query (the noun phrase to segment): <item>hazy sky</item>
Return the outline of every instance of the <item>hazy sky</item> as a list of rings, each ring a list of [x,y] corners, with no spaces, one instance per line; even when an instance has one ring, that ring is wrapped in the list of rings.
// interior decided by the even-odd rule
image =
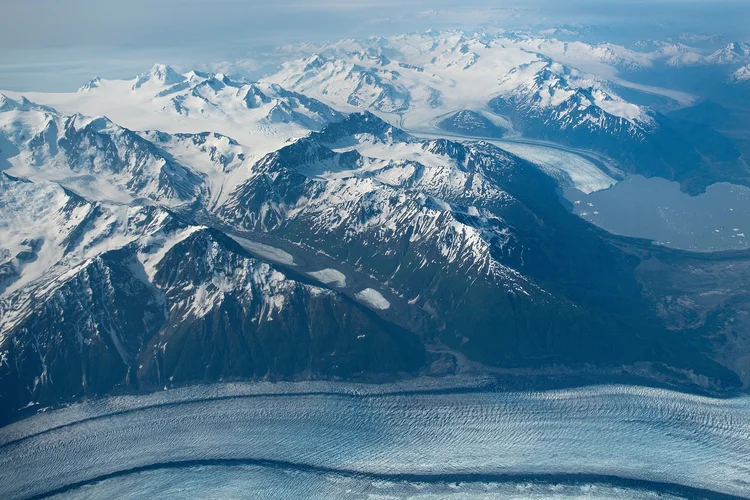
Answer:
[[[485,24],[520,26],[539,24],[583,23],[614,27],[612,37],[630,35],[633,40],[678,32],[685,29],[747,37],[750,2],[721,0],[686,1],[558,0],[499,1],[413,0],[272,0],[0,0],[0,88],[20,90],[72,90],[96,75],[107,77],[128,77],[140,72],[157,61],[180,65],[212,64],[223,61],[254,60],[277,45],[424,30],[428,28],[472,28]]]

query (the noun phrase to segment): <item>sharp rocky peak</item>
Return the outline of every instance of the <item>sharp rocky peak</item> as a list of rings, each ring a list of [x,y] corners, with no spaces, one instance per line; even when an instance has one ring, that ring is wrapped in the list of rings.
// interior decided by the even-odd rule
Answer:
[[[331,123],[318,132],[310,135],[323,143],[332,145],[356,135],[366,134],[372,136],[376,141],[383,142],[410,142],[414,140],[412,136],[368,111],[349,113],[343,120]]]

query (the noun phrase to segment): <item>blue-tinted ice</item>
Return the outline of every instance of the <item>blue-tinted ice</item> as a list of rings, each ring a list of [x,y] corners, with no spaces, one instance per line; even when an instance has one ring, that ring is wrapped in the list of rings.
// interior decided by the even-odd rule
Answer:
[[[0,498],[13,499],[59,490],[61,498],[142,498],[146,492],[157,498],[214,497],[299,498],[370,497],[478,498],[654,498],[660,493],[682,497],[718,493],[750,497],[750,397],[720,400],[655,389],[621,386],[609,386],[527,393],[477,390],[426,391],[416,387],[302,383],[298,384],[238,384],[181,389],[148,396],[130,396],[80,404],[36,416],[0,429]]]

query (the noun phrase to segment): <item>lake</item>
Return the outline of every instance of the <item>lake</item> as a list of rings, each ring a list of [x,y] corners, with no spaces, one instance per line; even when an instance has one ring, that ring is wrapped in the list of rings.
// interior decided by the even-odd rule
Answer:
[[[679,249],[703,252],[746,249],[750,247],[750,188],[726,183],[712,184],[702,195],[692,196],[680,191],[678,183],[659,178],[648,178],[638,175],[632,175],[612,187],[587,194],[572,187],[564,188],[564,197],[572,203],[574,213],[614,234],[650,239],[656,243]]]

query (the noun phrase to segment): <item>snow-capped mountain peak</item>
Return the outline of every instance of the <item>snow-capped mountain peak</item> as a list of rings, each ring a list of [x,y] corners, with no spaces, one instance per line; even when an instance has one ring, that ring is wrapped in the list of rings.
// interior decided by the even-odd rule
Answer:
[[[707,57],[707,61],[711,64],[724,65],[743,63],[750,61],[750,44],[739,42],[730,42],[727,45],[713,53]]]
[[[101,85],[102,79],[98,76],[97,76],[91,80],[84,85],[79,88],[77,92],[87,92],[99,87]]]
[[[261,107],[262,105],[270,103],[271,99],[256,85],[251,85],[247,87],[242,98],[245,104],[248,108],[255,109]]]
[[[29,100],[23,95],[17,99],[13,99],[0,92],[0,112],[15,111],[25,111],[36,110],[50,112],[54,112],[54,109],[47,106],[40,105]]]
[[[731,74],[729,78],[730,82],[737,83],[750,83],[750,63],[741,67]]]
[[[505,107],[510,106],[515,110],[529,115],[544,116],[548,126],[562,129],[584,127],[592,129],[600,128],[605,131],[609,129],[619,128],[622,122],[634,131],[653,124],[653,119],[646,108],[627,102],[609,89],[605,83],[595,78],[586,76],[573,69],[554,62],[548,62],[538,71],[525,80],[519,80],[519,76],[514,70],[501,81],[501,85],[510,83],[511,90],[502,93],[492,101],[493,108],[502,114]]]
[[[37,105],[27,100],[15,101],[6,98],[0,117],[0,130],[9,141],[14,151],[7,160],[14,175],[36,179],[58,182],[92,200],[127,202],[134,197],[142,197],[168,204],[179,204],[194,200],[200,195],[202,181],[199,176],[175,161],[163,151],[134,132],[118,125],[105,116],[91,117],[80,114],[63,115],[50,108]]]
[[[162,64],[155,64],[150,70],[137,76],[132,86],[132,90],[138,89],[144,86],[164,86],[173,85],[185,81],[186,77],[180,74],[168,65]]]

